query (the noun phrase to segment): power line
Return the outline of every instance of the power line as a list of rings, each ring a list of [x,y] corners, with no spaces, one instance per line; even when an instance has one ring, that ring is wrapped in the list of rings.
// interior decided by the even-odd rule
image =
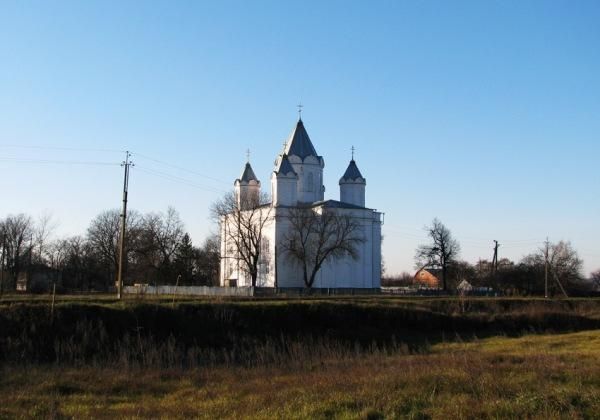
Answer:
[[[65,147],[59,146],[46,146],[28,145],[6,144],[0,144],[0,148],[32,149],[39,150],[73,151],[86,152],[119,153],[126,153],[126,151],[118,149],[98,148]],[[217,182],[225,184],[230,184],[230,182],[215,178],[199,172],[163,161],[138,152],[131,152],[132,155],[163,165],[199,176]],[[0,158],[0,161],[8,161],[5,159],[10,159],[10,161],[25,163],[60,163],[79,164],[79,162],[73,161],[54,161],[43,159],[38,160],[21,158]],[[102,164],[100,163],[94,163],[90,162],[90,164]],[[120,165],[120,163],[115,163],[115,165]]]
[[[0,161],[6,162],[19,163],[44,164],[54,164],[77,165],[88,165],[111,166],[117,166],[121,164],[114,162],[91,161],[85,161],[63,160],[37,159],[18,158],[6,157],[0,157]]]
[[[479,237],[465,236],[459,235],[457,236],[461,243],[473,244],[478,245],[482,245],[482,247],[489,248],[489,238]],[[518,239],[506,239],[502,238],[497,240],[500,241],[504,244],[517,245],[521,243],[526,244],[538,244],[543,242],[543,239],[538,238]],[[418,228],[413,226],[405,225],[395,225],[386,223],[386,228],[391,228],[398,231],[403,231],[406,229],[424,232],[424,228]],[[426,239],[429,237],[424,234],[422,235],[418,235],[415,233],[406,233],[407,237],[409,235],[419,236],[417,237]]]
[[[209,176],[180,166],[176,165],[160,160],[159,160],[137,152],[134,152],[134,155],[153,162],[170,167],[176,169],[196,175],[214,181],[225,184],[231,184],[231,182],[226,181]]]
[[[134,170],[143,172],[153,176],[161,178],[184,185],[216,193],[226,193],[227,191],[203,185],[194,182],[187,179],[176,176],[168,173],[138,166],[136,166]]]
[[[410,232],[403,231],[404,228],[399,229],[392,225],[386,225],[385,235],[400,236],[412,239],[416,239],[426,241],[430,239],[430,237],[425,235],[420,235]],[[543,241],[517,240],[507,240],[508,245],[503,245],[503,248],[526,248],[541,244]],[[468,248],[485,249],[489,249],[489,240],[485,242],[465,240],[459,237],[458,239],[461,244]]]
[[[126,151],[124,150],[113,149],[95,148],[65,147],[55,146],[46,146],[24,145],[4,144],[0,144],[0,148],[9,148],[26,149],[49,150],[72,151],[94,152],[115,153],[123,153]]]

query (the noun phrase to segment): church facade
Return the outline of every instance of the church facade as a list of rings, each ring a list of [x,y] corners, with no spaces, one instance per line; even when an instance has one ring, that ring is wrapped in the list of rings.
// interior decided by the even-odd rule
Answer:
[[[339,181],[339,200],[325,200],[325,188],[323,184],[324,158],[318,155],[300,118],[285,144],[284,150],[277,156],[270,181],[270,203],[265,203],[259,210],[264,220],[260,243],[260,256],[257,270],[256,287],[296,288],[305,286],[302,268],[285,252],[284,241],[289,241],[290,211],[295,208],[310,208],[318,212],[326,211],[349,217],[357,226],[362,241],[357,245],[355,259],[348,256],[326,261],[317,273],[312,288],[379,288],[381,283],[381,237],[382,213],[366,206],[365,200],[366,180],[362,175],[353,157]],[[230,235],[226,235],[227,223],[221,223],[221,263],[220,278],[221,286],[252,286],[251,276],[245,269]],[[261,184],[248,161],[239,179],[235,179],[235,193],[239,203],[244,197],[261,195]]]

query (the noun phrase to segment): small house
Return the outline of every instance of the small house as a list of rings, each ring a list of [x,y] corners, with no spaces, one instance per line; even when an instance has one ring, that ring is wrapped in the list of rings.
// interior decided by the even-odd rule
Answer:
[[[440,288],[440,282],[439,278],[430,271],[429,271],[424,268],[422,268],[415,273],[414,280],[414,284],[420,287],[433,288]]]

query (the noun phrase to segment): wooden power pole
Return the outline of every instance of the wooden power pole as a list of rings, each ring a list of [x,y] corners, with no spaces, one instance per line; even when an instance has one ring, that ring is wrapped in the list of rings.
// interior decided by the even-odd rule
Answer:
[[[125,248],[126,222],[128,190],[129,174],[130,167],[134,164],[130,161],[131,153],[126,150],[126,158],[122,165],[124,169],[123,197],[122,212],[120,216],[121,221],[120,225],[119,248],[119,259],[117,281],[117,298],[122,299],[123,281],[123,277]]]
[[[2,296],[4,287],[4,278],[5,262],[6,234],[3,234],[2,241],[1,246],[2,244],[2,253],[0,259],[0,296]]]
[[[544,293],[546,300],[548,297],[548,263],[549,243],[548,238],[547,236],[545,243],[545,262],[544,266],[545,270],[545,293]]]
[[[494,240],[494,251],[492,265],[492,269],[495,275],[496,273],[497,275],[498,267],[498,249],[499,245],[497,240]]]

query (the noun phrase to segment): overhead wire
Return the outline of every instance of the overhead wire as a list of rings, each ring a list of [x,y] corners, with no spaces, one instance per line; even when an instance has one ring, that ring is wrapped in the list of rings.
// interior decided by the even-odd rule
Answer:
[[[175,175],[149,168],[143,167],[138,166],[140,165],[136,165],[132,168],[136,171],[140,171],[156,177],[162,178],[170,181],[175,182],[192,187],[216,193],[220,194],[228,192],[227,191],[196,183],[196,182]]]
[[[112,166],[121,166],[120,162],[91,161],[46,159],[38,159],[7,157],[0,157],[0,161],[7,162],[31,164],[53,164],[76,165]],[[216,193],[226,193],[224,189],[199,184],[188,179],[152,168],[141,167],[137,165],[135,169],[153,176],[199,189]],[[53,146],[19,145],[9,144],[0,144],[0,148],[11,148],[91,152],[114,153],[124,153],[124,150],[101,148],[63,147]],[[405,225],[391,225],[387,223],[386,227],[387,235],[407,237],[413,239],[426,240],[430,238],[425,234],[417,235],[414,231],[423,231],[423,228]],[[135,156],[156,163],[195,175],[216,182],[229,185],[229,182],[177,165],[160,160],[138,152],[131,152]],[[527,239],[498,239],[503,249],[523,248],[538,245],[543,245],[544,239],[529,238]],[[488,249],[486,245],[491,239],[467,236],[460,238],[460,242],[471,248]],[[597,256],[597,254],[584,253],[589,256]],[[411,234],[404,230],[412,230]]]
[[[206,175],[196,171],[176,165],[142,154],[138,152],[132,152],[134,157],[138,157],[166,166],[186,172],[217,182],[225,184],[231,184],[230,182],[226,181]]]
[[[94,165],[115,166],[119,166],[121,163],[113,162],[89,161],[60,160],[42,159],[11,158],[13,157],[0,157],[0,161],[6,162],[23,163],[28,163],[37,164],[35,163],[44,164],[56,164],[79,165]]]
[[[4,144],[0,144],[0,148],[13,148],[28,149],[49,150],[72,151],[96,152],[115,153],[125,153],[125,150],[112,149],[98,148],[91,148],[71,147],[49,146],[26,145]]]

